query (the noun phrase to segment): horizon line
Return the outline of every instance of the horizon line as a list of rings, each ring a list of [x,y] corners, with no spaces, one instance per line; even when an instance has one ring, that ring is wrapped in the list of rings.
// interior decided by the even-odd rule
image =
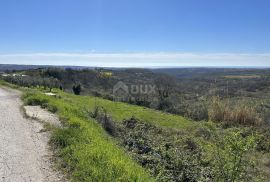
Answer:
[[[60,52],[58,53],[35,53],[13,54],[0,54],[0,64],[6,64],[8,63],[13,64],[36,65],[57,65],[78,66],[101,67],[210,67],[270,67],[270,53],[205,53],[183,52],[159,52],[147,53],[143,52],[131,53],[98,53],[94,52],[88,53],[76,53]]]
[[[231,69],[270,69],[270,66],[206,66],[208,65],[204,66],[161,66],[143,67],[109,67],[105,66],[101,67],[89,66],[68,65],[58,65],[40,64],[10,64],[0,63],[0,67],[1,65],[10,66],[32,66],[39,67],[37,66],[44,67],[71,67],[86,68],[97,69],[102,68],[111,69],[109,68],[115,69],[119,68],[120,69],[176,69],[195,68],[202,69],[207,68],[213,68],[222,69],[226,68]]]

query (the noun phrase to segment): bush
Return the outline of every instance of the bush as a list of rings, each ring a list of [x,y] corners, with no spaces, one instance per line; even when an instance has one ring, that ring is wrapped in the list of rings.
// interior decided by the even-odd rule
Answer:
[[[105,111],[105,113],[101,119],[100,121],[102,125],[102,126],[109,134],[114,135],[116,134],[116,129],[115,124],[111,118],[112,117],[108,116],[108,115]]]
[[[80,95],[81,91],[81,86],[82,85],[79,84],[75,85],[72,87],[74,95],[75,94],[76,95]]]
[[[141,121],[133,117],[132,118],[124,121],[118,137],[124,147],[133,155],[135,160],[145,168],[149,170],[156,179],[158,181],[206,181],[211,175],[211,169],[203,164],[201,147],[197,141],[191,137],[184,137],[182,133],[178,133],[179,131],[168,130],[159,128]]]
[[[103,107],[95,106],[93,112],[89,112],[88,115],[89,116],[92,118],[96,119],[109,134],[114,136],[116,133],[116,127],[114,122]]]
[[[43,106],[47,104],[48,102],[48,100],[44,98],[37,98],[33,97],[29,97],[25,99],[24,100],[25,105],[32,105],[33,106],[38,105]]]
[[[56,113],[57,111],[58,110],[56,106],[51,105],[47,105],[45,106],[47,110],[53,113]]]
[[[208,138],[209,140],[211,136],[211,132],[208,128],[204,127],[199,127],[201,128],[198,128],[195,134],[196,137],[201,137],[208,140]]]
[[[205,103],[195,102],[193,103],[188,103],[185,109],[185,111],[184,115],[187,117],[197,121],[207,120],[208,118],[208,112],[207,107]]]
[[[260,137],[259,137],[256,149],[259,151],[264,152],[270,152],[270,139],[269,141],[270,135],[270,128],[266,127],[268,128],[264,129],[263,130],[261,133]]]
[[[211,164],[213,165],[212,167],[214,170],[214,179],[217,179],[217,181],[253,181],[256,176],[250,172],[255,171],[254,162],[250,160],[246,155],[256,148],[256,137],[253,135],[243,137],[243,134],[239,131],[231,131],[223,136],[217,135],[215,139],[216,139],[215,143],[210,145],[212,151],[213,156]]]

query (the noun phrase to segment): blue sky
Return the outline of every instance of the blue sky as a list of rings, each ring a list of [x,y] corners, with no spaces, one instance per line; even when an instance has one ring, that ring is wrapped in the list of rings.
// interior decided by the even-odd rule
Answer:
[[[264,0],[42,0],[0,0],[0,63],[43,64],[58,64],[100,66],[134,66],[138,67],[181,66],[270,66],[270,0]]]

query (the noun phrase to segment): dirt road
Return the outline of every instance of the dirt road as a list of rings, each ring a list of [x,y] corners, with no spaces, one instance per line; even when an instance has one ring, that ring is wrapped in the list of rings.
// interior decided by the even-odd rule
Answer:
[[[31,119],[24,118],[20,108],[22,104],[20,100],[20,92],[0,87],[0,182],[18,182],[31,181],[35,182],[46,181],[62,181],[62,180],[58,172],[54,171],[52,166],[51,159],[52,154],[49,149],[48,142],[49,138],[49,134],[45,132],[41,132],[44,126],[41,123]]]

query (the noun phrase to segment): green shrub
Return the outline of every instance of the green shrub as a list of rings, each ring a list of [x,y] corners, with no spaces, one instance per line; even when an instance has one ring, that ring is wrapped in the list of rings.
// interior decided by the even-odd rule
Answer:
[[[262,130],[258,139],[257,147],[255,148],[259,151],[264,152],[270,152],[270,130],[268,127]]]
[[[75,85],[72,87],[74,95],[75,94],[76,95],[80,95],[81,91],[81,86],[82,85],[79,84]]]
[[[48,99],[44,98],[42,98],[30,97],[32,96],[28,97],[24,99],[24,103],[27,105],[29,105],[36,106],[34,105],[46,106],[47,103],[48,105]]]
[[[191,137],[184,137],[188,134],[181,133],[180,131],[175,131],[159,128],[141,121],[133,117],[132,118],[124,121],[118,137],[124,147],[133,155],[135,160],[139,162],[143,166],[151,171],[151,174],[155,177],[157,181],[204,181],[211,177],[211,169],[204,164],[202,157],[202,152],[200,144],[196,140]]]
[[[92,118],[96,119],[109,134],[113,136],[116,135],[116,128],[115,123],[112,119],[107,113],[107,112],[103,107],[95,106],[94,109],[94,111],[90,111],[90,112],[86,110],[87,114],[90,118]]]
[[[233,182],[244,181],[253,181],[257,176],[251,173],[251,171],[256,171],[254,168],[254,162],[248,158],[248,154],[254,150],[256,146],[256,135],[243,136],[243,133],[239,131],[231,131],[223,135],[216,135],[215,142],[209,145],[210,151],[213,155],[211,163],[214,173],[214,177],[215,181],[229,181]]]

